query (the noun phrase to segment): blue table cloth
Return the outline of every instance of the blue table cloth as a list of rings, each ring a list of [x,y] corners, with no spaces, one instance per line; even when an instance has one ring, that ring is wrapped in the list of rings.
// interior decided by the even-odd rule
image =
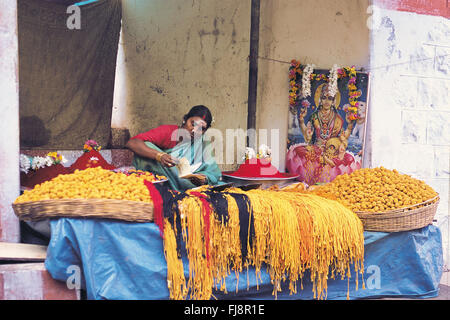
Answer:
[[[103,299],[138,300],[169,299],[169,292],[167,286],[167,267],[163,251],[163,245],[157,225],[153,223],[130,223],[121,221],[102,219],[83,219],[61,218],[51,221],[51,238],[48,248],[45,266],[53,278],[73,285],[79,283],[86,291],[87,299]],[[362,289],[362,279],[359,275],[359,290],[355,289],[355,271],[350,280],[350,299],[373,298],[391,296],[425,298],[437,296],[443,265],[442,240],[439,228],[432,225],[412,231],[394,233],[364,232],[365,245],[364,280],[366,289]],[[238,283],[234,273],[230,274],[226,281],[228,295],[216,290],[213,295],[219,299],[275,299],[268,272],[263,269],[258,291],[254,268],[240,274]],[[303,291],[298,284],[298,293],[290,296],[287,283],[282,284],[282,292],[278,292],[277,299],[313,299],[312,285],[307,272],[303,278]],[[327,299],[347,299],[348,279],[328,279]],[[183,256],[185,274],[188,278],[188,260]]]

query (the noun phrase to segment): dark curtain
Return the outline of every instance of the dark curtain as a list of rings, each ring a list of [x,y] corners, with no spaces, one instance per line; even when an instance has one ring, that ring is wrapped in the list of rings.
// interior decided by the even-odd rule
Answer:
[[[21,148],[56,149],[81,149],[85,140],[94,139],[106,148],[110,135],[110,131],[116,61],[121,23],[121,0],[100,0],[80,6],[80,15],[81,29],[68,29],[67,22],[74,12],[66,13],[71,1],[64,3],[56,1],[28,0],[18,0],[19,76],[20,128]]]

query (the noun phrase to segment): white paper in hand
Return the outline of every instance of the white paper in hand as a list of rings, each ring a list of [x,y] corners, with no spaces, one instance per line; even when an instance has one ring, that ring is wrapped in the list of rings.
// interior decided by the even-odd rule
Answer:
[[[179,173],[179,177],[182,178],[187,178],[193,175],[201,165],[201,163],[197,163],[192,165],[190,165],[188,160],[185,158],[181,158],[178,163],[177,166]]]

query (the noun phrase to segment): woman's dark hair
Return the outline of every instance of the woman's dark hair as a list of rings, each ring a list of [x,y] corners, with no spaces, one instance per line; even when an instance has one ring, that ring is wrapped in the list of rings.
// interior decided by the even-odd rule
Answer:
[[[192,107],[189,112],[185,115],[184,114],[183,120],[185,121],[190,118],[193,117],[199,117],[203,119],[206,123],[207,125],[206,129],[208,129],[211,125],[212,120],[212,116],[210,111],[206,106],[202,105],[198,105],[193,107]]]

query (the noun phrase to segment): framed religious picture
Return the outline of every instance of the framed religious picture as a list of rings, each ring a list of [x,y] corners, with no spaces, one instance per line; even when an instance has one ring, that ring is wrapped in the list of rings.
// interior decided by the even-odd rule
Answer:
[[[330,182],[338,175],[352,172],[362,167],[368,105],[369,74],[355,71],[355,67],[347,67],[339,68],[335,66],[330,70],[319,69],[315,70],[313,65],[302,65],[294,60],[291,64],[289,75],[290,85],[288,139],[286,161],[286,169],[291,173],[299,174],[299,180],[309,185]]]

